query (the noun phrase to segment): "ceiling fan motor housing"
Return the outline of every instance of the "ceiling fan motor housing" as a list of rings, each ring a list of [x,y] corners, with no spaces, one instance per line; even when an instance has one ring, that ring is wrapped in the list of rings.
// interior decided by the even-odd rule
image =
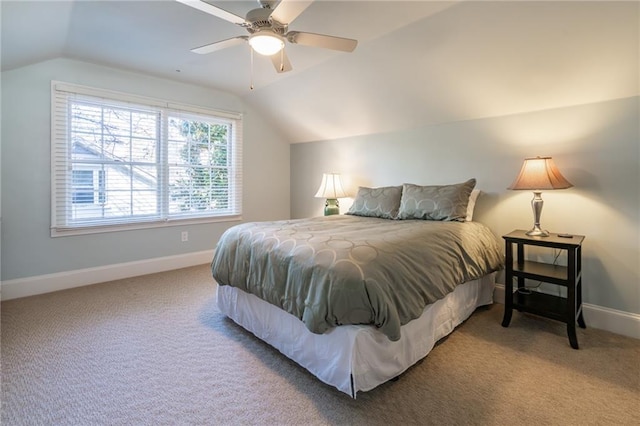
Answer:
[[[273,10],[275,5],[280,1],[278,0],[257,0],[257,1],[263,9],[264,8],[268,9]]]
[[[286,31],[286,25],[279,22],[270,17],[272,10],[268,8],[259,8],[248,11],[245,20],[251,25],[247,27],[248,32],[252,33],[252,34],[266,28],[273,30],[277,35],[284,35]]]

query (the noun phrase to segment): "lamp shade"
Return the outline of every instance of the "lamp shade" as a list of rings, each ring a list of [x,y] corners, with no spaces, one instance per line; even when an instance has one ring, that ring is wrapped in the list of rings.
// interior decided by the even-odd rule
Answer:
[[[517,190],[546,190],[565,189],[573,186],[569,181],[565,179],[556,166],[551,157],[537,157],[533,158],[526,158],[519,174],[508,189]]]
[[[348,196],[343,189],[341,181],[340,174],[336,173],[324,173],[322,179],[320,186],[314,197],[321,198],[331,199],[344,198]]]

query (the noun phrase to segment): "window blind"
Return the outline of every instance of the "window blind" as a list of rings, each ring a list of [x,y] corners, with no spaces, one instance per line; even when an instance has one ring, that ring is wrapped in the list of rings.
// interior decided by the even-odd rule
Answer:
[[[83,232],[101,232],[137,226],[165,225],[173,221],[196,220],[218,220],[240,217],[242,207],[242,116],[237,113],[215,111],[148,98],[52,81],[52,236]]]

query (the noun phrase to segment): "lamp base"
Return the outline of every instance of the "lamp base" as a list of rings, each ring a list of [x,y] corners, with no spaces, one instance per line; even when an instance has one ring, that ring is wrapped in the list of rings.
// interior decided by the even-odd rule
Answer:
[[[324,214],[325,216],[336,215],[340,213],[339,208],[339,204],[337,199],[327,199],[326,202],[324,210]]]
[[[547,231],[542,229],[539,226],[535,225],[534,226],[530,231],[526,232],[526,235],[531,236],[547,237],[551,234]]]
[[[534,225],[532,229],[525,234],[530,236],[549,237],[549,232],[540,228],[540,219],[543,206],[543,202],[540,191],[533,191],[534,197],[531,202],[531,204],[534,216]]]

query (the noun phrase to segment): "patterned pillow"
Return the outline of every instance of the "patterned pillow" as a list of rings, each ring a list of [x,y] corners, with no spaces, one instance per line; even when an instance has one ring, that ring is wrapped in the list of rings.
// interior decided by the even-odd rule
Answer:
[[[412,184],[404,184],[398,218],[401,219],[417,219],[447,221],[465,221],[467,214],[467,207],[470,195],[476,184],[476,179],[471,179],[463,183],[450,185],[432,186],[420,186]]]
[[[396,219],[398,214],[402,192],[402,186],[390,186],[375,188],[359,187],[355,200],[349,210],[346,214],[351,215],[383,218],[390,219]]]

